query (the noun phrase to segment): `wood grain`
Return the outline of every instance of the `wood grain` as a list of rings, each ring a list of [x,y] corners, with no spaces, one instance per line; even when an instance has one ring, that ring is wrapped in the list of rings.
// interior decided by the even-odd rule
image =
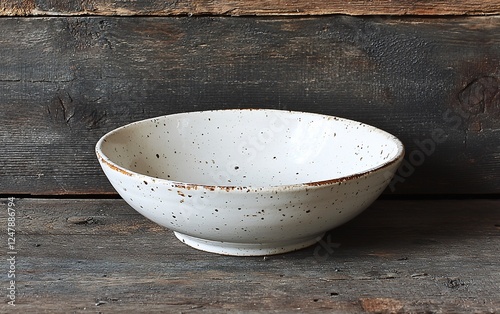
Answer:
[[[233,108],[272,108],[315,112],[355,119],[384,129],[401,138],[407,149],[406,161],[387,192],[399,194],[479,194],[500,192],[500,30],[499,17],[446,18],[442,19],[372,17],[327,16],[306,18],[154,17],[74,17],[0,18],[0,136],[2,147],[0,158],[0,194],[61,195],[115,193],[102,173],[94,155],[94,146],[100,136],[117,127],[138,120],[171,113],[201,110]]]
[[[143,1],[90,0],[80,1],[73,0],[67,1],[33,0],[28,1],[4,0],[0,6],[0,15],[11,16],[97,15],[134,16],[210,15],[229,15],[233,16],[252,15],[262,16],[289,15],[297,16],[343,14],[352,15],[401,15],[424,16],[447,15],[484,15],[500,13],[500,4],[496,1],[473,1],[469,0],[451,1],[426,1],[420,0],[416,1],[390,0],[368,1],[364,0],[346,1],[335,0],[331,1],[321,0],[301,1],[253,0],[208,0],[174,1],[147,0]]]
[[[136,213],[121,200],[78,200],[16,199],[17,216],[16,309],[25,313],[44,312],[58,313],[100,311],[104,313],[133,312],[143,313],[160,312],[197,312],[218,313],[222,311],[287,313],[304,311],[329,313],[452,312],[494,313],[500,310],[499,292],[498,249],[500,242],[500,204],[499,200],[397,201],[379,201],[353,221],[328,233],[321,242],[306,249],[283,255],[245,258],[221,256],[194,250],[175,239],[171,232],[155,225]],[[0,212],[0,224],[6,225],[6,209]],[[9,311],[7,304],[1,304],[0,311]]]

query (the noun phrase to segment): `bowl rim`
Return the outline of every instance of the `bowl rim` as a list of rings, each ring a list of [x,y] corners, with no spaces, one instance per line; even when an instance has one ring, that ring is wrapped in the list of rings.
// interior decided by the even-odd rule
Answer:
[[[176,188],[197,189],[202,188],[213,191],[220,190],[228,191],[233,190],[253,190],[261,192],[266,191],[272,192],[285,189],[292,190],[334,185],[355,179],[365,177],[371,174],[388,168],[392,165],[401,161],[405,154],[405,148],[401,141],[395,136],[388,132],[368,124],[354,120],[325,114],[301,111],[276,109],[252,108],[246,109],[222,109],[182,112],[148,118],[129,123],[114,129],[104,134],[98,141],[95,146],[95,152],[100,163],[105,164],[113,170],[128,176],[140,178],[142,180],[147,179],[152,182],[167,184]],[[237,112],[246,111],[262,111],[299,114],[314,115],[351,123],[353,122],[362,125],[386,136],[388,141],[392,141],[396,144],[397,150],[396,154],[389,160],[374,167],[368,168],[366,170],[337,178],[317,181],[289,184],[264,186],[252,185],[247,186],[231,185],[209,185],[185,182],[154,177],[136,172],[121,166],[115,163],[107,156],[102,151],[101,147],[108,137],[134,125],[145,123],[166,117],[170,117],[211,112],[226,112],[233,111]]]

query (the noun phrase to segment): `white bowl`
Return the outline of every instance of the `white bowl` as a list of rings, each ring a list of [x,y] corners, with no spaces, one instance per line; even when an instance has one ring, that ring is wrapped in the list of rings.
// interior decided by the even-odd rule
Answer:
[[[387,186],[404,155],[403,145],[398,139],[384,131],[359,122],[319,114],[274,110],[253,109],[192,112],[169,115],[136,122],[116,129],[103,136],[96,145],[96,154],[104,172],[116,190],[130,206],[149,219],[172,230],[181,241],[197,249],[223,254],[248,256],[277,254],[304,248],[320,240],[325,232],[351,219],[371,204]]]

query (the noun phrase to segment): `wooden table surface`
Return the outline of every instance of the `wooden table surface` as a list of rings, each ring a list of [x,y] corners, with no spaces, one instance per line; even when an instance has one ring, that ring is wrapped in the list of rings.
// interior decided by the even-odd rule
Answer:
[[[500,312],[500,200],[379,200],[356,219],[330,232],[317,244],[297,252],[265,257],[240,257],[222,256],[195,250],[179,242],[171,232],[145,219],[120,199],[41,199],[25,198],[14,201],[16,227],[15,258],[15,308],[9,305],[5,290],[9,284],[7,276],[1,276],[5,302],[0,307],[1,313],[145,313],[156,312],[179,313],[263,312],[392,313],[400,312],[431,313],[454,313],[458,312],[491,313]],[[7,200],[3,199],[1,224],[7,226]],[[4,256],[3,273],[9,267]],[[9,249],[4,239],[4,253]]]

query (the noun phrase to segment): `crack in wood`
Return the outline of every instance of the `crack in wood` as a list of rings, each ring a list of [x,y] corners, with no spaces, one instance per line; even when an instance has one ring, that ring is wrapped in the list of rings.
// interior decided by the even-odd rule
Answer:
[[[47,112],[50,117],[55,121],[61,121],[70,128],[72,127],[72,120],[75,116],[75,107],[73,104],[74,101],[72,97],[68,92],[64,91],[58,91],[51,105],[47,105]]]
[[[58,97],[59,103],[62,110],[63,119],[70,128],[71,126],[69,122],[73,118],[74,114],[74,113],[69,114],[64,101],[63,100],[59,95]],[[70,95],[68,94],[70,101],[71,102],[73,101]]]

